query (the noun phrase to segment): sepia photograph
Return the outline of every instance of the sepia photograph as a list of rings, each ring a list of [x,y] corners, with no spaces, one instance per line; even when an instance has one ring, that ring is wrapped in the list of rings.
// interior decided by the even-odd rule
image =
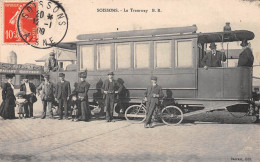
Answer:
[[[105,161],[130,161],[217,162],[260,161],[260,126],[259,122],[260,92],[260,0],[88,0],[0,0],[0,161]]]

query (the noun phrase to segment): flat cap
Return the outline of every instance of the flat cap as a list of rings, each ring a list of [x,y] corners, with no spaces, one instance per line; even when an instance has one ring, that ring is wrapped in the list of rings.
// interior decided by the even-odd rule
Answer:
[[[151,79],[152,80],[153,80],[157,81],[157,77],[156,76],[152,76]]]
[[[65,77],[65,74],[63,73],[59,73],[59,77]]]
[[[114,73],[112,71],[107,74],[108,75],[114,75]]]

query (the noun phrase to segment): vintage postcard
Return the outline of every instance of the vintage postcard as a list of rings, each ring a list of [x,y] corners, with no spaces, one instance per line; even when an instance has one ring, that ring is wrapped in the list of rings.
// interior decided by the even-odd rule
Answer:
[[[260,161],[260,130],[259,119],[260,97],[260,0],[96,0],[0,0],[0,152],[0,161],[185,161]]]

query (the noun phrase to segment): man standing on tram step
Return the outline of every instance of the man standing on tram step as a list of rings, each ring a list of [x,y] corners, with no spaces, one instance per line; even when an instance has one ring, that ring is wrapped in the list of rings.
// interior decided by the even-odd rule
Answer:
[[[247,42],[247,40],[243,40],[241,44],[239,45],[241,45],[243,50],[239,55],[238,63],[238,67],[244,66],[247,67],[251,67],[253,66],[254,58],[252,51],[250,47],[250,43]]]
[[[25,98],[28,102],[24,105],[24,108],[26,116],[24,117],[29,118],[29,117],[33,119],[34,119],[33,114],[33,103],[36,102],[37,99],[35,95],[36,93],[36,88],[34,84],[30,82],[29,83],[30,76],[28,75],[27,74],[25,80],[24,78],[24,82],[20,87],[20,91],[24,91],[26,93]]]
[[[151,85],[146,89],[145,94],[145,98],[144,100],[148,102],[146,103],[147,111],[146,118],[144,126],[146,128],[148,128],[148,124],[151,129],[152,127],[152,121],[151,121],[153,113],[155,109],[159,102],[159,98],[165,97],[164,96],[161,86],[160,87],[157,83],[157,78],[156,76],[152,76],[151,79]]]
[[[122,88],[122,85],[116,81],[114,79],[114,74],[113,72],[109,72],[108,75],[108,79],[104,81],[102,88],[102,91],[104,95],[106,110],[106,120],[107,122],[111,122],[113,118],[114,105],[115,99],[115,95],[121,92]]]
[[[60,112],[59,119],[60,120],[64,119],[63,118],[63,109],[65,112],[65,119],[68,120],[68,103],[69,97],[71,93],[70,82],[67,81],[63,78],[65,78],[65,74],[63,73],[59,73],[59,75],[60,81],[57,83],[55,97],[56,101],[58,101],[59,105]],[[64,105],[64,110],[63,108]]]
[[[217,46],[214,42],[212,43],[211,43],[209,47],[210,47],[211,51],[206,53],[206,54],[203,58],[201,62],[202,65],[207,71],[208,67],[222,67],[221,61],[226,61],[226,56],[224,52],[224,49],[221,50],[221,52],[217,50],[216,51],[216,46]]]
[[[48,108],[47,114],[50,119],[53,119],[52,104],[54,101],[54,97],[55,87],[54,83],[50,82],[50,77],[47,73],[46,75],[45,73],[44,78],[45,81],[41,83],[39,87],[37,89],[39,95],[39,91],[41,90],[41,98],[43,106],[43,111],[41,119],[44,119],[46,116],[46,110],[47,106]]]
[[[91,113],[90,109],[88,105],[88,92],[90,85],[86,80],[87,74],[86,72],[81,72],[79,75],[81,81],[79,83],[77,87],[77,89],[76,91],[78,95],[80,108],[81,108],[81,116],[80,121],[89,121],[91,118]]]

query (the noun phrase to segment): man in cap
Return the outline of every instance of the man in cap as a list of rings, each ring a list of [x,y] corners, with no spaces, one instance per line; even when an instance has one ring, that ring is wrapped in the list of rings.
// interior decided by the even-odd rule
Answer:
[[[65,119],[69,120],[68,119],[68,103],[69,97],[71,93],[70,82],[66,81],[65,78],[65,74],[63,73],[59,73],[59,77],[60,81],[57,84],[56,88],[55,99],[58,101],[59,105],[60,114],[59,119],[60,121],[63,117],[63,109],[65,112]],[[63,108],[64,105],[64,110]]]
[[[55,58],[55,54],[56,53],[52,52],[49,54],[49,58],[47,60],[46,58],[44,69],[44,71],[48,72],[51,71],[56,71],[58,68],[58,62]]]
[[[77,92],[79,100],[79,104],[81,109],[81,116],[80,120],[82,121],[86,121],[90,120],[91,116],[91,112],[88,105],[88,92],[90,85],[86,80],[87,74],[86,72],[82,72],[79,74],[80,80],[80,82],[78,84],[76,92]]]
[[[44,119],[46,116],[46,109],[48,105],[48,109],[47,113],[49,117],[49,118],[53,119],[52,104],[54,100],[54,97],[55,87],[54,83],[50,82],[50,76],[48,74],[44,74],[44,80],[37,89],[38,93],[38,95],[40,95],[39,92],[41,89],[41,98],[43,106],[43,110],[42,117],[40,118]]]
[[[156,76],[152,76],[151,79],[151,84],[146,90],[144,94],[145,94],[145,98],[144,100],[148,102],[146,103],[147,111],[146,118],[144,126],[146,128],[148,128],[148,124],[151,129],[152,127],[152,121],[151,121],[153,113],[155,109],[159,102],[159,98],[165,97],[164,96],[161,86],[160,87],[157,83],[157,78]]]
[[[251,67],[253,66],[254,58],[251,48],[248,46],[251,44],[246,41],[248,40],[243,40],[241,44],[240,44],[242,47],[243,51],[240,53],[238,61],[238,65],[239,67],[242,66]]]
[[[114,73],[112,72],[110,72],[106,75],[108,75],[108,79],[104,81],[102,88],[102,91],[104,95],[106,110],[106,120],[107,122],[111,122],[113,118],[114,105],[115,99],[115,95],[121,92],[122,88],[122,85],[115,80],[114,79]]]
[[[221,52],[217,50],[216,51],[216,46],[217,46],[214,42],[212,43],[211,43],[209,47],[210,47],[211,51],[207,53],[206,54],[203,58],[201,63],[204,68],[204,69],[208,69],[208,67],[222,67],[221,61],[225,62],[226,60],[226,56],[224,52],[224,49],[221,50]]]
[[[33,115],[33,104],[35,101],[36,95],[35,97],[36,92],[36,88],[34,84],[30,82],[29,81],[29,75],[27,75],[24,80],[24,82],[20,87],[20,91],[24,91],[26,95],[25,94],[25,98],[26,98],[28,102],[24,105],[24,108],[26,116],[24,117],[28,118],[29,117],[33,119],[34,118]],[[29,110],[28,108],[29,106]]]

